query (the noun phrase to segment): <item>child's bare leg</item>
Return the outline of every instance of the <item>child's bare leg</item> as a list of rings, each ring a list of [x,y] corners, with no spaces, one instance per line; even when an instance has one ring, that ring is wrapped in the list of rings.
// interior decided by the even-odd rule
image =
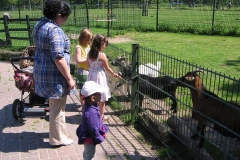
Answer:
[[[80,93],[79,95],[80,99],[80,101],[82,108],[79,108],[80,113],[82,110],[83,112],[83,108],[85,104],[85,102],[82,97]]]
[[[100,114],[103,120],[108,120],[108,117],[106,116],[104,116],[105,108],[105,102],[99,102]]]
[[[102,118],[104,116],[105,108],[105,102],[99,102],[100,114]]]

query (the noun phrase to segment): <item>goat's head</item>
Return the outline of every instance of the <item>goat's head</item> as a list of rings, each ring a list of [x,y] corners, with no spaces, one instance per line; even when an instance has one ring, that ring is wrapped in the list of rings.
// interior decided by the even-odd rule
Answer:
[[[124,78],[130,78],[132,75],[132,65],[130,64],[131,65],[127,65],[123,67],[122,66],[118,74]]]
[[[177,79],[177,86],[186,87],[190,88],[189,87],[191,86],[195,88],[199,88],[200,84],[202,87],[202,84],[203,86],[202,81],[197,73],[198,72],[203,72],[204,74],[203,70],[194,70],[196,71],[189,72],[185,75],[184,76]]]
[[[111,65],[116,66],[126,66],[127,61],[126,63],[127,59],[124,55],[117,57],[115,61],[114,59],[111,63]]]

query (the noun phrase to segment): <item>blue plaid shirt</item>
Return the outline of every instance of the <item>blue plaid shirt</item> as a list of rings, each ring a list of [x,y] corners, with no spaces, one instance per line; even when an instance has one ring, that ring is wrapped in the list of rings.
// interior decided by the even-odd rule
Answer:
[[[54,22],[44,17],[39,21],[36,24],[34,28],[34,33],[33,31],[35,43],[36,48],[34,60],[34,71],[35,89],[35,93],[42,97],[47,98],[59,99],[66,95],[69,95],[70,93],[69,87],[66,80],[56,66],[54,60],[61,58],[65,58],[70,72],[70,40],[64,33],[60,26]]]

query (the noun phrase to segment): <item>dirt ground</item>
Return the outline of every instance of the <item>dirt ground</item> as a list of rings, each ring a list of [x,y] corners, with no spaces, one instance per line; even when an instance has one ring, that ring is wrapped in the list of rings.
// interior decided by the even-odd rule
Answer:
[[[114,38],[110,38],[110,36],[108,39],[109,43],[114,43],[114,44],[118,43],[131,42],[132,40],[132,39],[122,36],[115,36]],[[71,35],[67,35],[72,39],[78,39],[78,36],[80,35],[74,34],[69,34]]]
[[[114,44],[118,43],[131,42],[132,40],[132,39],[125,37],[118,36],[116,37],[107,39],[109,40],[109,43],[116,43]]]

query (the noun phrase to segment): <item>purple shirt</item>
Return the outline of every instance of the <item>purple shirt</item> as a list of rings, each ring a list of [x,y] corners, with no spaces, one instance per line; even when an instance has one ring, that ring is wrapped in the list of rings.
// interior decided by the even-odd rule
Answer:
[[[108,127],[104,124],[103,123],[102,118],[100,115],[100,110],[96,103],[96,105],[92,105],[88,104],[85,102],[84,110],[83,111],[82,124],[80,124],[76,131],[76,133],[78,137],[78,144],[83,144],[85,139],[88,138],[92,138],[93,142],[94,145],[99,144],[105,140],[104,136],[107,132],[108,131]]]

